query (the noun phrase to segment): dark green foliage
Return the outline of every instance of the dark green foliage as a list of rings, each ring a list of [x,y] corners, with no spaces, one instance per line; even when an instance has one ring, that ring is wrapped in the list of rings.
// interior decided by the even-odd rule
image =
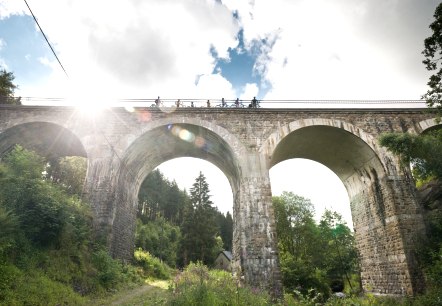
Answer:
[[[181,237],[181,232],[179,227],[174,225],[162,218],[157,218],[155,221],[151,221],[144,224],[138,219],[137,224],[135,243],[136,247],[141,248],[156,257],[162,260],[170,266],[174,267],[176,266],[178,250]]]
[[[195,262],[199,260],[206,264],[210,265],[214,262],[216,254],[218,251],[216,237],[219,231],[216,221],[216,210],[212,205],[210,198],[209,189],[205,176],[200,171],[200,175],[195,180],[195,182],[190,190],[191,206],[186,209],[184,213],[184,220],[181,228],[182,236],[181,246],[182,262],[185,266],[191,261]]]
[[[48,165],[46,169],[46,177],[59,186],[64,188],[65,191],[70,195],[75,195],[81,197],[87,169],[87,162],[86,158],[77,156],[68,156],[70,157],[65,157],[54,159],[49,160]]]
[[[39,156],[34,152],[28,151],[17,145],[8,155],[3,158],[0,170],[0,205],[12,213],[19,219],[20,228],[24,233],[27,238],[40,247],[55,246],[59,244],[62,232],[67,227],[74,226],[75,234],[82,235],[89,235],[89,229],[90,215],[85,206],[77,199],[67,196],[61,188],[47,180],[43,174],[46,169],[46,163],[43,158]],[[79,219],[78,213],[83,214]]]
[[[188,200],[187,192],[179,190],[176,182],[169,182],[158,169],[148,175],[141,185],[138,197],[139,201],[137,216],[145,223],[152,221],[159,217],[163,217],[168,221],[175,225],[180,225],[182,221],[184,208]]]
[[[127,283],[137,283],[141,282],[140,276],[134,267],[127,264],[123,263],[119,260],[111,258],[106,250],[99,250],[94,252],[92,258],[92,262],[97,271],[96,275],[100,286],[106,290],[116,289]]]
[[[8,72],[4,69],[0,70],[0,104],[13,104],[20,105],[21,103],[21,99],[19,96],[18,98],[14,97],[14,92],[18,87],[13,82],[15,78],[14,74],[12,72]]]
[[[326,261],[322,263],[328,279],[331,285],[341,282],[343,282],[344,278],[351,287],[350,275],[357,272],[358,262],[358,255],[353,234],[338,213],[326,210],[321,218],[319,225],[322,240],[328,245],[324,246],[327,251]]]
[[[165,261],[170,266],[183,266],[190,261],[205,258],[204,262],[210,264],[221,249],[232,250],[233,222],[230,212],[225,216],[214,208],[210,200],[209,187],[202,174],[197,178],[191,192],[194,194],[189,196],[187,192],[179,190],[175,182],[169,182],[159,170],[154,170],[143,182],[139,192],[138,219],[136,237],[136,245]]]
[[[92,220],[89,206],[81,201],[77,195],[73,197],[66,193],[66,188],[57,184],[45,174],[47,163],[43,158],[18,146],[0,160],[0,305],[29,305],[88,304],[80,295],[95,294],[116,288],[123,284],[139,282],[140,278],[135,269],[118,261],[114,260],[104,251],[92,241]]]
[[[431,107],[436,107],[440,110],[442,110],[441,97],[442,99],[442,88],[441,84],[442,72],[441,60],[442,52],[442,3],[436,7],[434,15],[435,20],[429,26],[432,31],[432,35],[424,40],[425,48],[422,53],[426,59],[422,62],[425,64],[427,70],[436,72],[430,78],[427,84],[430,88],[423,97],[427,101],[427,105]]]
[[[232,250],[233,228],[233,220],[232,216],[229,211],[225,215],[220,212],[217,212],[217,221],[219,228],[219,233],[221,238],[223,242],[223,249],[231,251]]]
[[[413,167],[413,174],[418,181],[426,180],[433,177],[442,178],[442,129],[441,129],[418,135],[413,135],[406,133],[390,133],[381,135],[380,144],[388,148],[388,150],[400,156],[405,165],[407,166],[411,163]]]
[[[15,244],[15,235],[19,228],[19,221],[17,216],[10,210],[6,210],[4,207],[0,206],[0,255],[5,250],[9,248]]]
[[[331,289],[337,284],[349,283],[350,274],[357,273],[357,254],[354,244],[354,238],[350,230],[345,224],[339,214],[328,211],[325,212],[319,225],[313,219],[314,213],[313,206],[309,200],[289,192],[285,192],[279,197],[274,197],[273,202],[280,255],[280,263],[284,286],[288,293],[297,291],[306,296],[311,295],[323,299],[329,297]]]
[[[277,234],[280,244],[279,248],[284,252],[286,252],[297,258],[305,258],[316,251],[309,248],[314,248],[318,247],[307,242],[312,241],[316,241],[315,236],[319,235],[314,219],[314,210],[311,201],[302,197],[289,192],[285,192],[279,197],[274,197],[273,202],[277,227]],[[319,245],[317,250],[321,249]]]

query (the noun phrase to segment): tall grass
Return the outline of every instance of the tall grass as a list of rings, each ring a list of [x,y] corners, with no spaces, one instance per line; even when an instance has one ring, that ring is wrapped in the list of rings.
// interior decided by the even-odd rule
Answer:
[[[170,289],[173,293],[167,304],[170,305],[182,306],[189,305],[195,306],[218,305],[234,306],[245,305],[252,305],[256,306],[267,305],[272,305],[270,297],[267,293],[247,287],[241,286],[233,277],[230,273],[218,270],[213,270],[209,271],[207,267],[200,263],[192,263],[182,272],[177,274],[171,285]]]

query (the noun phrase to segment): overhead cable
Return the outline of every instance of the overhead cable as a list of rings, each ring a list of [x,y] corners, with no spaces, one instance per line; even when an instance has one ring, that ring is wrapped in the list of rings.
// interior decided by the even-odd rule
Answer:
[[[55,52],[46,36],[43,30],[39,24],[36,18],[26,0],[24,0],[31,14],[40,30],[48,45],[52,51],[53,54],[57,60],[62,69],[68,78],[68,75],[66,71],[58,57]]]

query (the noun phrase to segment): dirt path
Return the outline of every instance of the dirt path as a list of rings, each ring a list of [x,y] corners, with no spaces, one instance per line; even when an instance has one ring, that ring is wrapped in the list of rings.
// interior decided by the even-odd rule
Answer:
[[[153,283],[145,284],[139,287],[129,290],[121,292],[111,297],[107,300],[102,300],[94,305],[119,306],[127,306],[150,305],[163,305],[166,303],[167,297],[169,293],[167,289],[168,283],[165,281],[156,281]]]
[[[140,287],[127,292],[126,293],[125,295],[120,297],[116,300],[109,304],[111,306],[118,306],[128,302],[134,299],[143,295],[149,291],[150,291],[155,287],[148,285],[144,285]]]

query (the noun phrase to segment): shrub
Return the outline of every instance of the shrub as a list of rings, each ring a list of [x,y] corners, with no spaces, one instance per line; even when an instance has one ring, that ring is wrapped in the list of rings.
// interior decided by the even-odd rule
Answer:
[[[245,286],[240,286],[239,284],[229,272],[215,270],[209,271],[207,267],[200,263],[192,263],[182,272],[177,274],[171,285],[170,289],[173,293],[168,305],[233,305],[252,305],[256,306],[265,305],[271,305],[270,297],[266,292]]]
[[[142,267],[144,274],[148,277],[152,277],[162,279],[166,279],[170,278],[170,268],[164,263],[157,258],[151,255],[150,253],[139,248],[134,253],[135,262],[138,266]]]
[[[9,264],[0,265],[0,304],[3,305],[85,305],[85,299],[73,291],[73,289],[69,286],[52,280],[41,272],[33,271],[29,273],[25,273],[13,265]]]

